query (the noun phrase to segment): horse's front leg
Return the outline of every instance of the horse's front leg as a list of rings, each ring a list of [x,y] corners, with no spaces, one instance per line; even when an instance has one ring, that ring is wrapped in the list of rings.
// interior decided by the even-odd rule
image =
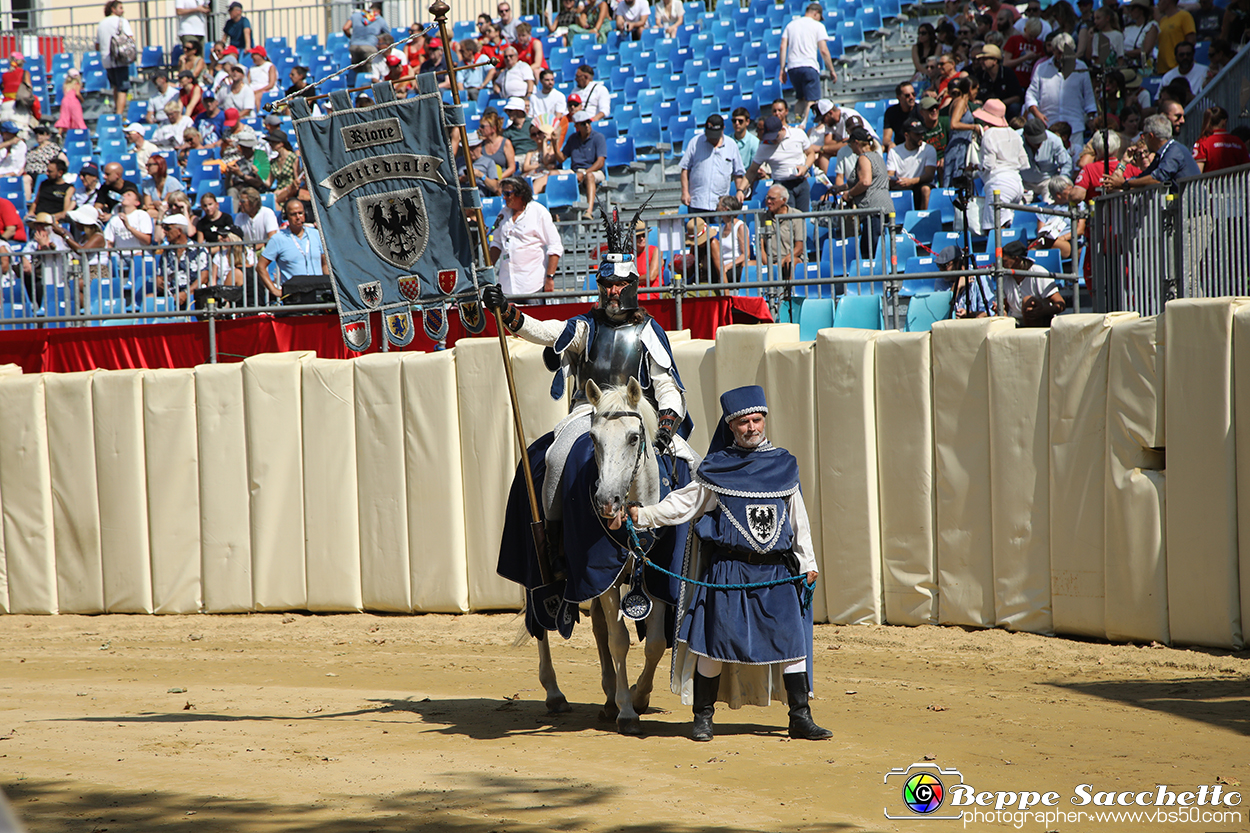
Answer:
[[[647,711],[654,684],[655,673],[667,647],[665,628],[666,605],[659,601],[654,601],[652,610],[646,620],[646,638],[644,642],[644,665],[637,682],[631,691],[634,709],[640,715]]]
[[[572,707],[558,687],[550,650],[550,634],[546,634],[538,640],[539,666],[539,679],[546,692],[545,702],[548,712],[553,714],[570,712]]]
[[[601,684],[606,701],[599,714],[600,720],[610,722],[616,720],[619,710],[616,704],[616,676],[609,641],[609,632],[601,599],[593,599],[591,603],[590,616],[601,668]]]
[[[617,722],[618,732],[629,735],[641,735],[642,729],[638,714],[633,707],[626,664],[630,643],[630,638],[627,624],[620,614],[620,601],[621,585],[616,585],[600,596],[603,606],[608,632],[610,649],[615,671],[616,684],[615,697],[618,710]]]

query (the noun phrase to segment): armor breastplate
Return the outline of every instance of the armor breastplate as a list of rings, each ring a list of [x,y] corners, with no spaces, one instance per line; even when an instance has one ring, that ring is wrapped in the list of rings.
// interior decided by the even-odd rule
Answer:
[[[600,387],[624,387],[631,377],[640,378],[640,369],[647,352],[642,340],[644,329],[650,325],[648,319],[638,324],[625,323],[618,326],[610,326],[602,322],[595,329],[594,339],[587,347],[584,354],[576,359],[573,365],[573,374],[576,381],[575,400],[585,399],[584,387],[587,381],[592,380]],[[646,393],[649,400],[654,396],[648,386]]]

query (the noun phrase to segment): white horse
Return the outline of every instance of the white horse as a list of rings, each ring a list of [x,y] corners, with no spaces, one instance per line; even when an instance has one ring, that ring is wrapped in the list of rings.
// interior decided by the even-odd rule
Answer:
[[[587,399],[594,408],[590,431],[599,475],[593,500],[605,524],[632,500],[649,506],[660,499],[660,477],[654,442],[658,415],[633,377],[626,387],[601,390],[592,380],[586,384]],[[621,613],[622,590],[635,568],[635,557],[630,553],[613,585],[591,602],[591,621],[600,657],[602,686],[607,699],[599,717],[606,720],[616,720],[619,733],[634,735],[643,733],[639,716],[648,709],[655,673],[666,647],[664,602],[656,599],[646,619],[645,662],[636,684],[629,687],[626,662],[631,640],[627,623]],[[539,640],[539,678],[546,692],[546,704],[550,712],[568,712],[571,708],[558,686],[552,662],[549,637]]]

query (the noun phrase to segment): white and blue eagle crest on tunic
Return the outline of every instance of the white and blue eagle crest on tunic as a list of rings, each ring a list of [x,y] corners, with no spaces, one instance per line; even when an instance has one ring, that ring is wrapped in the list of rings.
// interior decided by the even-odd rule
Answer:
[[[364,351],[372,344],[370,312],[381,312],[385,336],[396,346],[406,346],[414,337],[413,308],[423,313],[425,330],[433,339],[446,335],[447,310],[456,303],[470,332],[481,318],[474,269],[472,239],[463,218],[465,201],[476,205],[477,194],[462,193],[449,147],[447,127],[461,124],[462,111],[444,103],[433,73],[417,77],[417,96],[397,101],[389,81],[373,85],[373,105],[353,108],[344,90],[331,92],[332,112],[314,117],[301,97],[290,101],[300,150],[308,177],[317,227],[321,230],[331,267],[333,288],[345,342],[351,350]]]

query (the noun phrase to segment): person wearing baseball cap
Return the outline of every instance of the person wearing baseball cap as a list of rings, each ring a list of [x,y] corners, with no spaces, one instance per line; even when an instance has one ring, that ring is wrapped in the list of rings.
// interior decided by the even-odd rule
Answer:
[[[769,165],[774,183],[781,184],[789,193],[788,203],[794,211],[806,212],[810,210],[810,185],[807,179],[807,174],[815,160],[817,152],[804,132],[796,127],[788,127],[774,114],[765,119],[761,140],[751,164],[746,171],[747,193],[751,192],[761,177],[761,167],[765,162]]]
[[[1014,71],[1004,68],[1002,50],[997,45],[985,44],[976,55],[975,65],[970,73],[979,81],[982,100],[993,98],[1001,100],[1007,108],[1008,119],[1020,114],[1023,105],[1024,93]]]
[[[737,145],[724,136],[724,118],[718,114],[710,114],[705,121],[703,132],[695,135],[687,142],[680,163],[682,203],[689,208],[690,213],[712,213],[716,211],[721,197],[732,194],[741,202],[747,197],[747,181]]]
[[[248,71],[248,83],[253,93],[255,102],[254,109],[257,113],[261,112],[261,107],[265,94],[271,90],[278,90],[278,72],[276,66],[268,60],[266,50],[259,45],[247,51],[253,60],[253,65]]]
[[[940,165],[943,159],[948,141],[949,130],[941,124],[940,113],[937,99],[930,95],[924,95],[916,105],[913,112],[918,115],[925,129],[923,136],[924,141],[935,148]]]
[[[222,36],[233,47],[240,52],[250,49],[253,45],[253,30],[250,22],[243,14],[243,5],[236,0],[228,5],[228,18],[221,30]]]
[[[783,30],[780,42],[779,54],[781,67],[779,79],[782,84],[789,82],[797,97],[796,117],[800,124],[806,120],[810,102],[821,99],[820,60],[824,62],[833,82],[837,82],[837,74],[828,46],[829,35],[823,22],[823,8],[821,3],[813,1],[808,3],[803,16],[791,20]]]
[[[1030,163],[1029,168],[1021,172],[1022,182],[1030,190],[1038,193],[1050,178],[1057,175],[1072,176],[1072,157],[1059,137],[1047,130],[1045,126],[1039,119],[1030,118],[1019,132],[1023,141],[1025,152]]]
[[[87,162],[79,169],[77,182],[75,183],[74,200],[76,206],[94,206],[100,186],[101,172],[99,167],[93,162]]]
[[[562,166],[566,159],[570,160],[570,166],[576,175],[579,185],[583,187],[587,196],[587,210],[583,215],[585,219],[594,219],[596,186],[605,180],[604,168],[606,161],[606,139],[603,134],[592,129],[593,118],[586,110],[580,109],[573,115],[574,131],[565,138],[564,146],[556,148],[556,161]]]
[[[1026,243],[1018,240],[1006,244],[1002,250],[1002,262],[1004,267],[1013,272],[1002,280],[1003,295],[1007,313],[1024,327],[1048,327],[1054,316],[1064,311],[1066,304],[1059,292],[1058,285],[1045,268],[1028,259]]]
[[[965,274],[953,274],[947,279],[952,291],[952,312],[955,318],[983,318],[993,315],[996,309],[995,292],[986,275],[977,275],[975,281]],[[971,267],[960,246],[948,245],[934,255],[934,262],[939,272],[958,273]]]
[[[903,132],[904,141],[889,150],[886,162],[887,173],[890,181],[890,189],[898,191],[908,190],[912,192],[916,210],[927,210],[931,191],[937,174],[937,151],[923,140],[925,130],[923,122],[917,117],[904,121]]]
[[[186,215],[179,213],[165,215],[159,223],[166,243],[170,248],[166,249],[158,262],[156,274],[156,290],[159,295],[177,295],[177,302],[180,307],[186,307],[197,289],[206,284],[210,275],[210,265],[207,250],[190,244],[191,225]]]
[[[0,121],[0,176],[20,176],[25,172],[27,152],[27,144],[20,136],[21,129],[17,123],[11,120]]]
[[[231,64],[227,68],[230,83],[221,85],[217,94],[218,100],[222,110],[236,109],[241,116],[250,115],[255,106],[255,96],[247,82],[247,70],[239,64]]]

